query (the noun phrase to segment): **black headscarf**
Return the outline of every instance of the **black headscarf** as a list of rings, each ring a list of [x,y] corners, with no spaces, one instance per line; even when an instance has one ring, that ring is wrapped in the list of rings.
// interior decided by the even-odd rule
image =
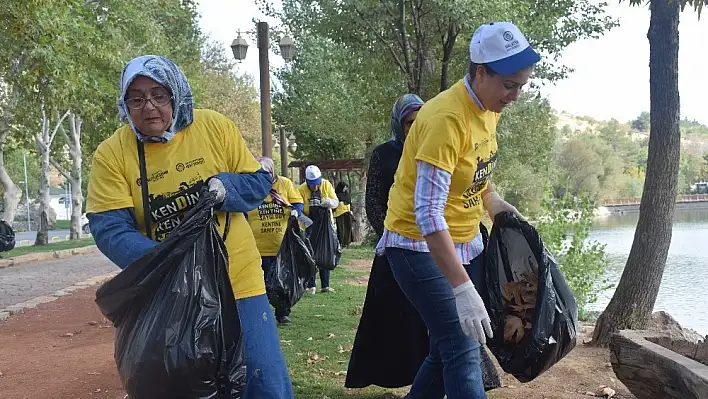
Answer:
[[[340,181],[337,185],[335,189],[335,191],[340,202],[344,203],[346,205],[350,205],[351,203],[351,196],[346,183],[342,181]]]

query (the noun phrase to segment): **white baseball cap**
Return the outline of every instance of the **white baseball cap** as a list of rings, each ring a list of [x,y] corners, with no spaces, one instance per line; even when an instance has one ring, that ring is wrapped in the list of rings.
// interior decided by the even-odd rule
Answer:
[[[305,177],[308,184],[312,186],[320,184],[322,179],[322,175],[320,169],[315,165],[311,165],[306,168],[305,173]]]
[[[511,75],[540,61],[541,57],[530,45],[525,37],[515,24],[508,22],[493,22],[480,26],[475,32],[470,43],[470,61],[477,64],[485,64],[500,75]]]

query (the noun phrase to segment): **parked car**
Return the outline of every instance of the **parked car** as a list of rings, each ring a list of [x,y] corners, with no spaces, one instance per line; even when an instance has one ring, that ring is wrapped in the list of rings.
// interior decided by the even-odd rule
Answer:
[[[89,221],[85,213],[81,215],[81,229],[84,234],[90,234]]]

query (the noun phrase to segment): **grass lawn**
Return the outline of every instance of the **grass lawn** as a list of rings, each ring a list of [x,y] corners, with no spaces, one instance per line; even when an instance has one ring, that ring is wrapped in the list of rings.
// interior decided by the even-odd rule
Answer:
[[[70,229],[71,221],[69,220],[57,220],[56,223],[54,230],[68,230]]]
[[[27,246],[17,247],[11,251],[0,253],[0,258],[10,258],[22,255],[41,252],[51,252],[59,250],[79,248],[94,245],[94,241],[93,238],[84,238],[77,240],[68,240],[52,243],[42,246]]]
[[[345,250],[340,266],[332,272],[331,283],[336,292],[326,294],[306,295],[294,307],[291,316],[292,324],[279,327],[282,348],[286,358],[297,398],[320,399],[324,398],[335,399],[372,399],[395,398],[405,394],[406,390],[388,390],[377,388],[369,388],[361,390],[349,390],[344,387],[344,381],[366,291],[366,286],[352,283],[368,276],[368,270],[348,267],[353,262],[358,261],[360,265],[372,258],[373,248],[353,248]]]

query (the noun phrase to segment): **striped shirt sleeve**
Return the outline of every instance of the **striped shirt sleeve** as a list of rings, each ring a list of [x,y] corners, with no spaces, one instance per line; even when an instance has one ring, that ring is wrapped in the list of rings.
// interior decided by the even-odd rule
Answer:
[[[415,188],[415,195],[414,199],[415,203],[414,210],[417,225],[423,237],[439,231],[447,230],[448,226],[444,216],[444,211],[448,197],[451,180],[451,173],[423,161],[417,161],[417,176]]]

